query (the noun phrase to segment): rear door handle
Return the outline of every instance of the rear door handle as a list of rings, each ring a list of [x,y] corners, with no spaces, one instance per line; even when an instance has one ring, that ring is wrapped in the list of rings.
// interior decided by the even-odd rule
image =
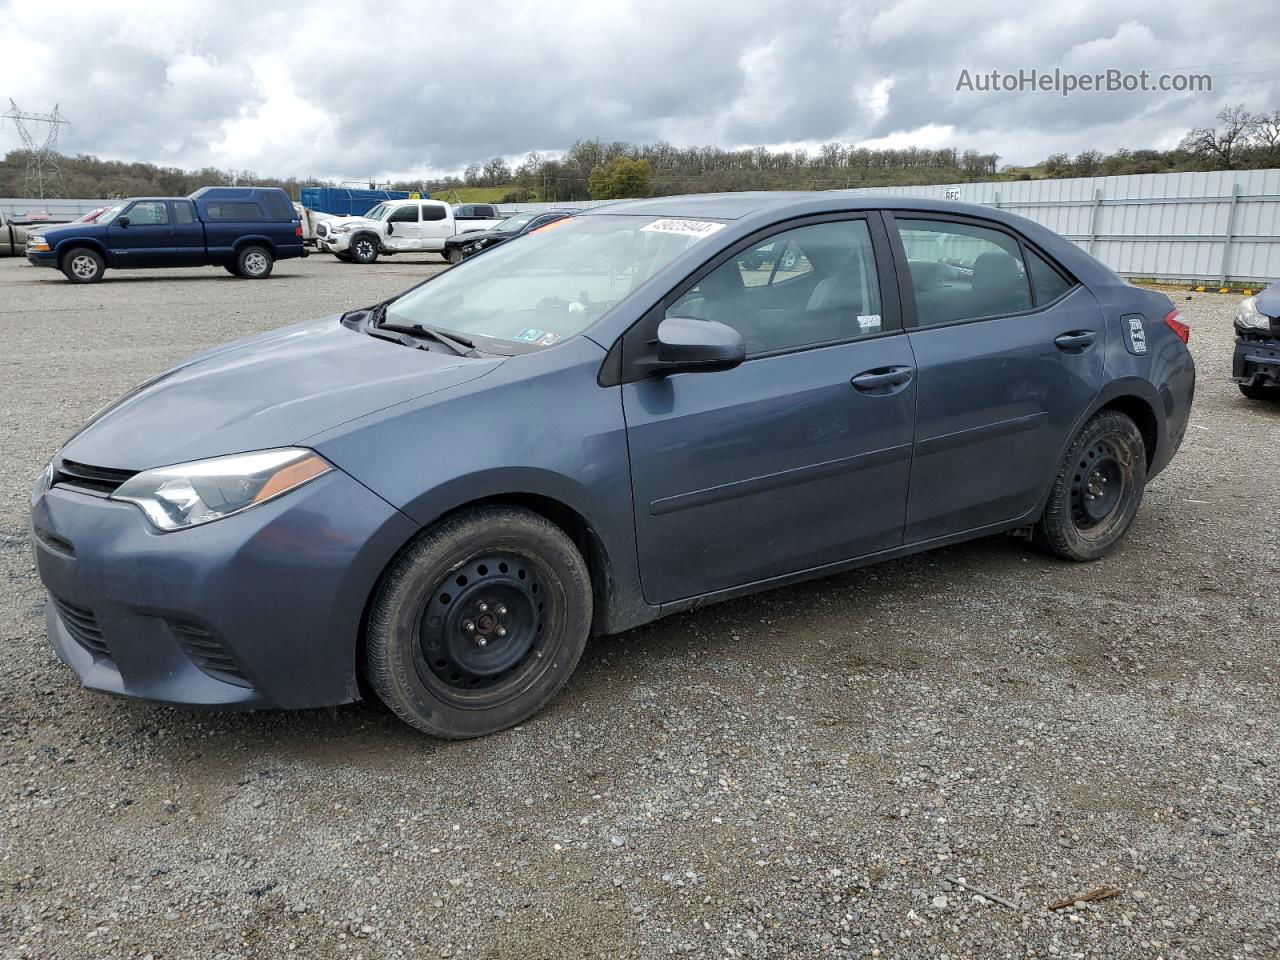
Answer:
[[[912,368],[904,366],[897,366],[872,369],[855,376],[851,380],[851,384],[860,391],[865,392],[883,391],[887,388],[898,386],[908,383],[912,376]]]
[[[1089,330],[1079,330],[1064,333],[1055,338],[1054,343],[1059,349],[1067,352],[1076,351],[1081,351],[1091,346],[1095,343],[1097,335],[1095,331]]]

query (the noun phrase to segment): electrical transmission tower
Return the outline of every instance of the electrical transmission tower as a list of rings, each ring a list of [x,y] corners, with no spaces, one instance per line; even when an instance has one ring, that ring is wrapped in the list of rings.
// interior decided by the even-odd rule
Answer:
[[[26,156],[24,192],[27,197],[41,199],[58,198],[66,192],[59,166],[58,139],[60,127],[70,123],[60,113],[57,104],[51,113],[24,113],[10,97],[11,109],[0,118],[13,120],[21,138]],[[36,137],[30,125],[46,124],[48,128],[41,145],[37,146]]]

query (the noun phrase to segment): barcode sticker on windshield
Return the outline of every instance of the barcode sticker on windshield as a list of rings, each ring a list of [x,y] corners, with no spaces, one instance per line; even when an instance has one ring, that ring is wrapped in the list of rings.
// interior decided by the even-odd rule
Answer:
[[[700,238],[708,236],[723,228],[726,224],[710,221],[679,219],[659,219],[641,228],[642,232],[658,232],[698,237]]]

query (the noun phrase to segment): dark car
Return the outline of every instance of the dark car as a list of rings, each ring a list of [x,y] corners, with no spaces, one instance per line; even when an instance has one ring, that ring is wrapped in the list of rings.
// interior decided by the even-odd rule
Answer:
[[[818,193],[739,193],[633,201],[590,211],[445,271],[388,301],[212,349],[156,377],[96,416],[56,452],[32,493],[31,527],[38,572],[49,593],[48,627],[54,651],[93,689],[161,701],[220,706],[317,707],[375,695],[415,728],[446,738],[485,734],[527,719],[566,683],[590,635],[621,631],[679,610],[988,534],[1025,531],[1059,557],[1085,562],[1106,556],[1130,528],[1147,483],[1169,464],[1186,432],[1195,379],[1186,326],[1165,295],[1132,286],[1078,248],[1033,222],[999,210],[934,201]],[[748,268],[758,248],[782,243],[796,252],[789,271]]]
[[[26,256],[30,264],[60,269],[70,281],[82,283],[99,282],[108,268],[185,267],[215,265],[243,278],[256,279],[268,277],[276,260],[306,256],[302,225],[287,194],[278,188],[205,187],[185,198],[150,197],[125,199],[104,211],[94,220],[46,228],[27,237]]]
[[[576,210],[545,210],[534,212],[525,212],[514,215],[488,230],[462,233],[446,239],[443,254],[450,263],[457,263],[466,258],[538,228],[573,215]]]
[[[1251,399],[1280,401],[1280,286],[1273,286],[1241,302],[1234,322],[1236,337],[1233,361],[1233,379],[1238,385],[1243,395]]]

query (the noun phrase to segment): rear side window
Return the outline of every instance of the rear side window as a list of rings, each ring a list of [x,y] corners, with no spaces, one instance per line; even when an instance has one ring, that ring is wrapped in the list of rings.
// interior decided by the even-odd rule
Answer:
[[[911,281],[916,301],[919,325],[926,326],[962,320],[1001,316],[1032,309],[1031,287],[1017,240],[1001,231],[955,222],[897,219],[897,226],[908,259]]]
[[[1046,304],[1056,299],[1075,285],[1063,276],[1043,258],[1033,250],[1026,248],[1026,254],[1028,267],[1034,289],[1035,298],[1038,305]]]
[[[213,221],[228,222],[254,222],[266,219],[262,209],[258,203],[250,201],[216,201],[208,204],[207,208],[209,219]]]
[[[179,225],[190,224],[194,222],[194,217],[191,203],[188,201],[175,201],[173,204],[174,222]]]
[[[418,207],[415,205],[407,205],[396,208],[388,218],[388,222],[394,223],[413,222],[418,222]]]
[[[284,194],[278,191],[272,190],[263,193],[263,201],[273,220],[293,220],[296,213],[292,205]]]
[[[447,219],[447,213],[445,207],[434,205],[422,205],[422,219],[424,222],[429,221],[438,221]]]

